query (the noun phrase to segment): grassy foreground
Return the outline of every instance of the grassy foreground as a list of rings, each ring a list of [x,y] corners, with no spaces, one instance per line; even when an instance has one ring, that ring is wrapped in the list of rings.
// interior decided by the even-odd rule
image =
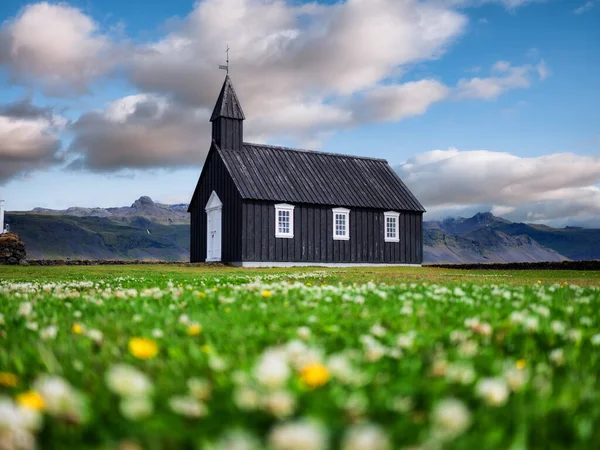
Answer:
[[[363,450],[408,449],[600,449],[600,294],[598,273],[517,271],[511,272],[469,272],[440,269],[254,270],[206,267],[150,266],[102,266],[94,267],[0,267],[0,448],[14,449],[128,449],[317,450],[324,449]]]

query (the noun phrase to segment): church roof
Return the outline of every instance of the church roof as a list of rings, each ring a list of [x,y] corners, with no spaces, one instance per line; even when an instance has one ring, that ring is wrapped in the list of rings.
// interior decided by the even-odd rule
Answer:
[[[244,143],[241,150],[229,150],[217,148],[233,180],[243,199],[353,207],[373,208],[393,210],[425,211],[423,207],[402,181],[386,160],[380,159],[294,149],[272,146]]]
[[[229,76],[227,75],[224,82],[217,101],[213,110],[210,121],[214,121],[219,117],[223,117],[235,119],[244,120],[245,117]]]

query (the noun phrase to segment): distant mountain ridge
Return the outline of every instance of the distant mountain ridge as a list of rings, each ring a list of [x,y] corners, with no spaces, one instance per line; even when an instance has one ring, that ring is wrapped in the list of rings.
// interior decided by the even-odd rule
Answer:
[[[167,224],[189,224],[189,217],[187,212],[188,204],[180,204],[170,205],[155,203],[149,196],[143,196],[138,199],[129,207],[95,208],[75,207],[71,207],[65,210],[55,210],[43,208],[37,208],[25,213],[52,215],[63,215],[79,217],[97,217],[104,218],[115,221],[128,222],[137,217],[144,217],[156,223]]]
[[[124,259],[187,260],[189,256],[189,217],[186,204],[171,205],[156,203],[149,197],[143,195],[129,207],[101,208],[72,207],[65,210],[37,208],[30,211],[7,213],[7,220],[13,230],[23,238],[30,259],[56,258],[89,259]],[[600,259],[600,230],[575,227],[554,228],[543,225],[515,223],[484,211],[469,218],[460,217],[424,222],[424,234],[423,238],[425,263],[524,262]]]

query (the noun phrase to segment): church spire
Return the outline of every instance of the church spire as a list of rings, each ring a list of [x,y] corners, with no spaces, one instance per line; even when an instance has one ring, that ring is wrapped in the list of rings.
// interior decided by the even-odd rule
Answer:
[[[243,121],[245,117],[229,76],[227,74],[211,116],[212,128],[212,137],[220,148],[237,150],[241,149],[243,140]]]

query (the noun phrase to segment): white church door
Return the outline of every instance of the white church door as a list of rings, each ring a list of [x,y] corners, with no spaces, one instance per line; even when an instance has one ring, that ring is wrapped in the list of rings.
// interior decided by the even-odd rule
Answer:
[[[221,262],[222,232],[222,203],[215,191],[213,191],[206,205],[207,223],[207,255],[206,262]]]

